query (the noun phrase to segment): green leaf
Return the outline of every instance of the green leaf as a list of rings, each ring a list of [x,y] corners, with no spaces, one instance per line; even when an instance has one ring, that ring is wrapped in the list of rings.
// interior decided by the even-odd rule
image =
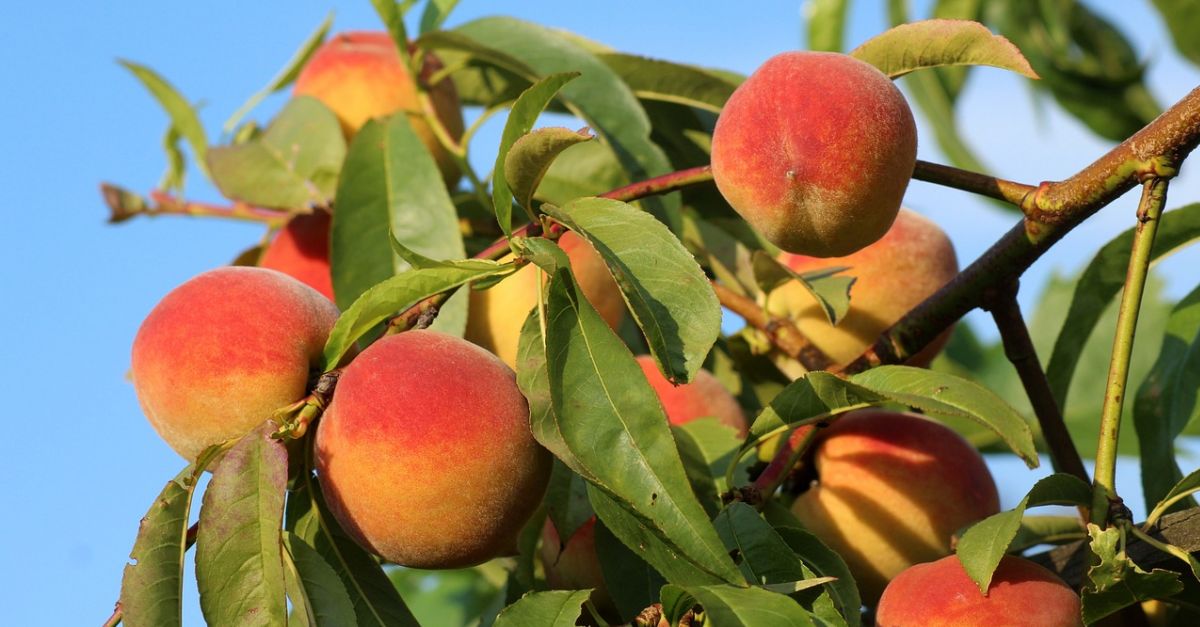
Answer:
[[[1013,510],[998,513],[972,525],[962,536],[957,545],[956,553],[969,577],[977,584],[981,593],[986,594],[995,571],[1020,529],[1025,510],[1030,507],[1053,504],[1064,505],[1089,505],[1092,497],[1090,486],[1075,476],[1064,474],[1055,474],[1039,480]]]
[[[280,534],[287,480],[288,456],[284,444],[271,436],[278,426],[268,420],[237,442],[217,464],[203,498],[196,548],[196,575],[203,615],[210,625],[279,625],[287,621],[287,610]]]
[[[658,601],[659,591],[666,582],[662,575],[644,560],[641,551],[634,551],[621,542],[602,521],[597,521],[595,528],[595,544],[601,570],[608,592],[621,617],[629,620],[645,608]]]
[[[1145,526],[1150,527],[1177,502],[1200,490],[1200,470],[1196,470],[1180,480],[1158,503],[1154,505],[1146,521]]]
[[[794,381],[773,398],[754,421],[738,457],[764,440],[780,433],[795,424],[877,404],[884,401],[886,397],[838,376],[823,371],[813,371]]]
[[[715,515],[721,508],[720,495],[732,487],[726,482],[725,473],[730,464],[738,463],[735,457],[742,441],[736,430],[712,417],[708,417],[673,426],[672,430],[679,452],[693,489],[710,515]],[[751,462],[747,459],[736,465],[732,486],[741,486],[749,483],[748,468]]]
[[[349,538],[332,517],[320,494],[319,483],[307,468],[302,479],[288,498],[287,513],[287,528],[316,551],[339,577],[352,603],[359,627],[420,627],[374,557]]]
[[[370,120],[356,135],[346,158],[345,171],[338,184],[331,240],[331,271],[337,304],[344,310],[370,287],[407,269],[410,264],[393,254],[392,237],[406,248],[433,259],[460,259],[466,254],[458,224],[457,213],[445,187],[435,161],[410,125],[407,114],[396,114],[383,121]],[[460,336],[466,321],[466,301],[461,299],[440,314],[434,328]]]
[[[411,5],[411,1],[398,2],[394,0],[372,0],[372,4],[381,20],[384,24],[395,45],[405,67],[412,67],[411,55],[409,48],[409,42],[404,21],[404,14]]]
[[[586,522],[594,516],[588,498],[585,480],[557,459],[554,462],[546,494],[543,500],[548,515],[563,544]]]
[[[458,0],[429,0],[422,14],[419,27],[419,34],[424,34],[439,29],[453,10],[458,5]]]
[[[520,95],[510,111],[502,136],[493,172],[492,200],[497,219],[505,236],[511,237],[511,225],[513,193],[510,188],[505,172],[505,163],[513,144],[520,138],[531,131],[533,124],[549,103],[565,84],[577,77],[579,73],[560,73],[548,76],[526,90]],[[528,197],[522,201],[522,206],[531,209]],[[530,187],[530,193],[538,187],[536,183]]]
[[[831,325],[837,325],[848,311],[850,304],[850,289],[856,280],[855,276],[837,276],[841,272],[851,269],[847,267],[830,267],[804,273],[796,273],[764,251],[754,251],[752,258],[752,267],[756,280],[763,291],[768,294],[777,288],[793,280],[798,281],[803,288],[810,293],[819,305]]]
[[[1156,598],[1163,598],[1180,592],[1184,587],[1177,573],[1165,570],[1155,569],[1148,573],[1140,568],[1123,551],[1122,532],[1117,526],[1102,530],[1096,525],[1088,523],[1088,532],[1091,537],[1091,547],[1095,562],[1088,570],[1086,583],[1082,591],[1082,617],[1087,624],[1091,624],[1133,603]]]
[[[697,67],[622,53],[607,53],[597,55],[607,66],[617,73],[638,98],[672,102],[715,112],[720,111],[737,86],[724,78]]]
[[[816,575],[837,578],[824,586],[823,596],[828,596],[836,607],[839,619],[850,627],[857,627],[861,622],[861,598],[855,581],[848,567],[839,554],[831,549],[813,534],[797,526],[776,526],[775,530],[791,549]],[[810,608],[817,617],[827,622],[834,622],[824,607],[822,600],[819,596],[812,604]]]
[[[540,128],[517,138],[505,156],[503,167],[504,178],[517,202],[533,216],[532,201],[535,192],[545,174],[560,153],[577,144],[593,139],[593,135],[586,128],[575,131],[559,127]]]
[[[534,195],[536,199],[559,206],[577,198],[597,195],[628,184],[630,180],[611,148],[600,142],[584,142],[559,155],[544,175]]]
[[[283,534],[285,557],[298,580],[301,589],[296,594],[302,594],[302,603],[297,601],[297,595],[289,592],[294,606],[299,607],[303,604],[311,625],[353,625],[356,620],[354,606],[341,580],[335,571],[315,549],[294,534],[286,531]]]
[[[1134,402],[1133,419],[1138,437],[1143,487],[1147,508],[1163,513],[1181,499],[1172,498],[1179,487],[1171,488],[1172,483],[1179,481],[1182,474],[1175,456],[1175,439],[1200,413],[1200,404],[1197,391],[1200,386],[1200,288],[1197,288],[1175,305],[1165,325],[1162,344],[1156,361],[1139,388]]]
[[[165,486],[139,524],[139,530],[130,557],[134,562],[125,565],[121,585],[120,602],[125,622],[130,625],[154,625],[169,626],[182,624],[182,592],[184,557],[187,550],[188,518],[196,483],[211,461],[220,450],[220,446],[212,446],[201,453],[196,462],[188,466]]]
[[[167,169],[159,183],[160,190],[183,190],[186,177],[186,158],[179,146],[180,134],[177,128],[172,124],[168,128],[163,137],[163,147],[168,159]]]
[[[477,50],[498,51],[533,71],[533,75],[523,76],[529,81],[558,72],[578,71],[582,76],[562,89],[562,98],[568,109],[586,121],[610,145],[633,180],[640,180],[667,173],[673,169],[662,150],[650,140],[650,124],[636,97],[615,72],[570,36],[542,26],[506,17],[490,17],[473,21],[456,28],[454,32],[474,40]],[[679,201],[674,195],[642,200],[651,213],[669,225],[677,225]],[[489,59],[500,59],[494,52],[487,52]],[[509,67],[513,71],[521,72],[518,67]]]
[[[741,295],[757,299],[760,292],[758,285],[758,278],[753,271],[753,255],[754,251],[720,227],[703,218],[694,210],[686,206],[683,213],[683,227],[681,239],[703,267],[709,269],[718,281]]]
[[[979,384],[950,374],[905,366],[882,366],[850,377],[852,382],[888,399],[923,411],[929,414],[956,419],[968,419],[994,431],[1031,469],[1038,466],[1038,457],[1030,428],[1024,417],[997,395]]]
[[[867,41],[848,54],[871,64],[890,77],[895,78],[919,69],[954,65],[985,65],[1009,70],[1033,79],[1039,78],[1019,49],[1006,38],[993,34],[980,23],[963,20],[934,19],[899,25]]]
[[[1013,553],[1019,553],[1036,546],[1044,544],[1060,545],[1083,539],[1087,537],[1083,522],[1077,515],[1069,516],[1027,516],[1023,517],[1016,535],[1009,545],[1008,552]]]
[[[1035,69],[1045,80],[1034,84],[1036,88],[1049,91],[1060,105],[1099,135],[1120,142],[1159,115],[1160,109],[1146,85],[1144,63],[1139,52],[1117,27],[1080,2],[1028,2],[1024,0],[992,0],[986,4],[987,19],[1020,48]]]
[[[815,0],[804,6],[807,19],[807,44],[809,49],[815,51],[842,52],[844,45],[844,35],[846,28],[846,16],[849,3],[848,0]]]
[[[494,624],[495,627],[522,627],[532,625],[551,627],[573,627],[582,612],[581,608],[588,599],[591,590],[580,590],[576,591],[558,591],[536,592],[527,594],[514,604],[501,611]]]
[[[335,368],[354,342],[387,318],[416,304],[427,297],[456,288],[471,281],[502,273],[507,270],[508,266],[480,260],[476,262],[411,270],[387,279],[371,287],[349,306],[339,318],[331,332],[324,349],[324,370]]]
[[[622,202],[598,198],[587,198],[573,201],[562,207],[542,206],[546,212],[591,243],[607,264],[647,341],[659,368],[668,379],[680,383],[691,381],[720,333],[720,310],[718,301],[706,277],[692,256],[672,233],[649,216]]]
[[[674,565],[647,552],[646,559],[671,579],[673,571],[685,577],[684,582],[735,582],[741,580],[689,485],[667,422],[654,393],[632,355],[583,296],[566,263],[566,257],[559,251],[558,267],[553,268],[546,311],[545,354],[552,410],[545,420],[533,420],[534,436],[554,453],[567,453],[559,458],[601,490],[642,527],[675,553]],[[612,508],[603,509],[592,499],[597,514],[628,546],[639,546],[639,537],[613,524]]]
[[[1135,230],[1131,228],[1109,242],[1092,258],[1076,285],[1070,305],[1046,367],[1047,378],[1058,404],[1063,407],[1081,353],[1079,349],[1092,333],[1109,303],[1124,285],[1129,254]],[[1164,256],[1200,237],[1200,204],[1191,204],[1165,213],[1162,218],[1151,254],[1152,261]]]
[[[758,585],[798,581],[806,578],[802,562],[768,523],[751,507],[743,503],[734,502],[714,519],[714,525],[726,547],[734,558],[748,582]]]
[[[160,75],[148,67],[126,60],[117,60],[120,64],[132,73],[152,95],[167,113],[173,127],[186,139],[201,170],[207,174],[206,161],[208,143],[203,126],[196,111],[180,93]]]
[[[1153,4],[1157,8],[1170,32],[1176,48],[1180,54],[1195,64],[1200,65],[1200,42],[1196,41],[1195,33],[1200,31],[1200,1],[1194,0],[1153,0]]]
[[[677,607],[686,604],[678,602],[681,593],[685,593],[704,608],[707,623],[724,627],[772,627],[780,625],[799,627],[814,625],[811,616],[798,604],[787,596],[755,587],[737,587],[726,585],[694,586],[682,586],[668,585],[663,588],[663,596],[674,595]]]
[[[322,43],[332,25],[334,13],[330,12],[318,27],[301,45],[292,57],[268,84],[254,94],[227,119],[222,128],[222,133],[227,134],[233,133],[239,123],[249,111],[253,110],[261,101],[271,94],[281,91],[294,82],[303,68]]]
[[[314,97],[301,96],[290,100],[262,134],[241,144],[215,147],[208,151],[207,160],[213,181],[226,197],[259,206],[307,212],[312,205],[326,205],[333,195],[346,150],[341,128],[334,113]]]

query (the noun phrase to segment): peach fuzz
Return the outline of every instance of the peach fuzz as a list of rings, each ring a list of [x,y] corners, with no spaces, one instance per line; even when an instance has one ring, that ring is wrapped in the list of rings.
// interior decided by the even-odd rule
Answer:
[[[297,78],[293,94],[313,96],[320,100],[336,114],[348,141],[371,118],[386,116],[401,111],[407,112],[414,129],[434,157],[448,185],[453,185],[459,175],[453,157],[441,147],[428,123],[422,118],[417,89],[389,34],[381,31],[356,31],[336,34],[314,53]],[[455,86],[449,78],[444,78],[435,85],[427,86],[435,114],[452,138],[458,140],[463,134],[463,119]],[[440,61],[431,53],[425,53],[419,80],[426,82],[442,69]]]
[[[530,264],[486,290],[471,290],[468,320],[464,337],[494,353],[511,367],[515,367],[520,330],[528,313],[537,304],[537,292],[541,287],[538,269]],[[625,305],[619,289],[602,258],[586,240],[570,231],[561,236],[558,242],[570,261],[573,273],[585,296],[611,328],[616,329],[624,317]]]
[[[206,446],[239,437],[271,417],[275,411],[304,397],[311,372],[319,363],[327,337],[339,314],[334,304],[313,289],[275,270],[249,267],[227,267],[204,272],[171,291],[153,309],[142,324],[133,342],[131,376],[141,407],[156,431],[174,450],[187,459],[194,459]]]
[[[318,426],[315,444],[316,467],[329,508],[345,530],[362,545],[390,562],[417,568],[452,568],[468,566],[515,552],[516,535],[540,502],[549,477],[551,457],[534,439],[529,428],[529,409],[516,384],[514,372],[490,353],[457,337],[430,330],[418,330],[384,337],[367,347],[343,371],[333,397]]]
[[[719,422],[736,430],[740,437],[745,437],[748,428],[746,416],[737,401],[715,376],[701,368],[690,383],[676,386],[663,376],[651,355],[643,355],[636,358],[651,386],[657,395],[671,425],[679,426],[700,418],[715,417]]]
[[[1034,562],[1015,556],[1003,556],[985,596],[968,576],[956,556],[949,556],[933,562],[913,566],[896,577],[884,592],[878,607],[876,624],[880,627],[988,627],[999,625],[1018,627],[1070,627],[1082,625],[1080,597],[1054,574]]]
[[[980,454],[957,433],[945,426],[918,415],[880,410],[863,410],[846,414],[818,435],[811,452],[817,480],[793,502],[792,511],[803,524],[845,559],[868,605],[878,598],[888,581],[912,564],[934,560],[949,553],[951,536],[961,527],[999,512],[998,490]]]
[[[715,182],[727,202],[750,224],[781,249],[794,253],[825,257],[846,255],[882,237],[895,217],[915,165],[917,142],[915,121],[906,100],[889,78],[872,66],[844,54],[802,51],[782,53],[766,61],[733,93],[720,114],[712,138],[712,169]]]
[[[958,273],[958,263],[953,244],[936,223],[908,209],[901,209],[896,220],[883,238],[855,253],[844,257],[820,258],[782,253],[777,260],[798,273],[837,267],[847,267],[844,275],[855,277],[850,293],[850,308],[846,315],[836,326],[830,325],[823,311],[809,292],[799,283],[791,283],[774,290],[767,299],[770,313],[791,319],[803,334],[836,363],[843,364],[853,360],[871,345],[881,333],[952,279]],[[948,331],[908,361],[910,365],[927,365],[937,354],[949,336]]]
[[[258,266],[280,271],[315,289],[329,299],[334,300],[330,266],[330,240],[331,216],[327,211],[317,210],[312,213],[296,215],[288,221],[284,228],[278,232],[261,256]]]
[[[603,615],[619,623],[617,609],[607,589],[595,544],[596,517],[592,516],[586,521],[563,543],[553,523],[548,518],[543,527],[542,542],[539,553],[545,572],[547,585],[554,590],[568,590],[593,589],[591,599]]]

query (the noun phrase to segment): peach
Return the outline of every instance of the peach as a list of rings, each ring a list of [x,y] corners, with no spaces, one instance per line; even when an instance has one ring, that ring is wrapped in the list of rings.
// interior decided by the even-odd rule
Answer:
[[[331,217],[327,211],[317,210],[310,214],[300,214],[290,219],[283,229],[279,231],[263,253],[258,266],[280,271],[315,289],[329,299],[334,300],[330,266],[330,239]]]
[[[605,583],[595,544],[595,531],[596,519],[594,515],[582,525],[563,543],[553,523],[548,518],[543,527],[542,544],[538,554],[544,567],[548,587],[557,590],[593,589],[591,599],[601,613],[607,617],[618,618],[618,612]]]
[[[636,358],[651,386],[655,391],[671,425],[678,426],[703,417],[715,417],[720,422],[738,431],[740,437],[745,437],[748,428],[746,416],[734,397],[709,370],[699,369],[691,383],[675,386],[662,375],[652,356],[643,355]]]
[[[958,273],[958,263],[953,245],[947,236],[934,222],[909,209],[901,209],[894,223],[882,239],[846,257],[820,258],[782,253],[777,260],[798,273],[837,267],[848,267],[844,274],[857,278],[850,291],[850,309],[836,326],[830,324],[819,304],[803,286],[797,283],[786,284],[768,295],[768,310],[773,314],[790,318],[803,334],[836,363],[848,363],[867,349],[879,335],[915,306],[933,294]],[[927,365],[936,355],[949,337],[947,332],[908,361],[909,365]]]
[[[876,624],[880,627],[991,627],[997,625],[1040,627],[1068,627],[1082,625],[1080,599],[1076,592],[1050,571],[1028,560],[1014,556],[1006,556],[1001,560],[985,596],[968,576],[956,556],[948,556],[933,562],[915,565],[900,573],[885,590],[879,603]]]
[[[711,162],[714,179],[725,200],[753,227],[786,252],[823,257],[847,255],[882,237],[895,217],[915,165],[917,141],[915,121],[904,96],[885,75],[871,65],[843,54],[820,52],[787,52],[769,59],[735,90],[720,114],[713,133]]]
[[[384,337],[367,347],[343,370],[332,400],[320,420],[315,441],[316,468],[331,511],[346,531],[364,547],[391,562],[415,568],[458,568],[515,552],[517,534],[541,501],[549,476],[552,458],[531,436],[528,405],[518,389],[513,371],[485,350],[459,338],[432,330],[417,330]]]
[[[313,289],[277,271],[251,267],[227,267],[204,272],[171,291],[152,310],[139,329],[133,343],[131,376],[141,407],[156,431],[174,450],[187,459],[193,459],[207,446],[240,436],[273,416],[274,411],[303,398],[311,375],[320,362],[325,341],[339,314],[334,304]]]
[[[451,155],[441,147],[428,123],[423,118],[416,85],[388,33],[372,31],[357,31],[336,34],[314,53],[297,78],[293,94],[317,97],[336,114],[348,141],[371,118],[386,116],[401,111],[407,112],[415,131],[433,156],[448,186],[453,186],[460,174]],[[463,134],[463,118],[455,86],[448,77],[433,85],[425,84],[443,68],[440,62],[432,53],[426,52],[419,79],[428,91],[436,116],[452,138],[458,140]]]
[[[494,353],[511,367],[515,367],[520,329],[528,313],[537,304],[537,291],[541,288],[538,268],[528,266],[486,290],[471,290],[468,320],[464,337]],[[567,255],[576,278],[586,298],[614,330],[619,326],[625,311],[625,305],[619,289],[602,258],[588,242],[574,233],[567,232],[559,240],[559,244]]]
[[[868,604],[878,598],[887,582],[912,564],[934,560],[949,553],[951,537],[959,528],[1000,511],[996,486],[980,454],[952,429],[918,415],[880,410],[863,410],[846,414],[819,435],[811,453],[817,480],[793,502],[792,511],[804,525],[844,558]]]

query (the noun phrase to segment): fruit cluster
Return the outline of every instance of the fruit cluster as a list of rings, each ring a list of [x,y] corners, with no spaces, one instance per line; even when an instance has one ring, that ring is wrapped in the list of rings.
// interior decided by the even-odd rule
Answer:
[[[348,536],[387,562],[415,568],[458,568],[517,553],[518,535],[542,502],[551,471],[551,454],[532,437],[529,405],[514,376],[521,322],[540,301],[541,275],[532,265],[471,294],[465,340],[426,328],[385,335],[341,363],[336,389],[315,426],[312,465],[329,509]],[[713,129],[712,176],[728,204],[780,251],[776,261],[797,273],[841,267],[854,278],[849,312],[835,326],[812,293],[797,283],[782,286],[761,303],[769,313],[792,323],[835,363],[848,363],[911,308],[937,291],[959,272],[954,247],[936,224],[899,205],[916,160],[916,129],[907,103],[889,79],[871,66],[842,54],[786,53],[768,61],[735,91]],[[1028,561],[1006,556],[984,596],[950,555],[952,539],[963,527],[999,512],[997,489],[979,453],[952,429],[919,414],[862,409],[831,419],[828,427],[804,427],[791,434],[790,445],[806,448],[792,475],[805,480],[790,496],[794,518],[841,556],[880,625],[995,624],[1013,613],[1035,612],[1043,625],[1078,623],[1080,598],[1065,583]],[[207,271],[171,291],[146,318],[133,344],[132,380],[143,410],[162,438],[186,459],[195,459],[206,447],[235,439],[307,397],[322,368],[323,349],[339,317],[330,276],[331,210],[322,208],[290,219],[253,266]],[[370,118],[406,112],[452,187],[460,174],[420,112],[425,92],[443,126],[456,140],[464,132],[457,96],[435,55],[424,53],[422,73],[414,81],[386,33],[338,34],[314,55],[296,81],[295,94],[317,97],[336,114],[348,139]],[[549,519],[542,526],[540,557],[547,584],[554,589],[590,589],[600,614],[619,619],[596,549],[597,519],[593,516],[564,538]],[[635,358],[673,427],[709,417],[741,439],[751,427],[742,406],[715,375],[702,368],[686,386],[669,382],[650,355]],[[584,296],[614,331],[625,322],[626,301],[600,253],[583,238],[569,231],[558,239]],[[909,363],[927,366],[945,342],[948,331]],[[780,354],[773,361],[794,379],[804,367]]]

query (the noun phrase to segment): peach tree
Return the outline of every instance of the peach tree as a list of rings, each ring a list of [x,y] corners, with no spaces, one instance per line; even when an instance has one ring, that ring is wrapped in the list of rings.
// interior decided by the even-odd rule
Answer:
[[[186,97],[146,65],[124,63],[168,113],[168,169],[159,188],[145,195],[110,184],[101,186],[113,223],[144,215],[195,215],[261,222],[270,234],[233,263],[270,269],[207,272],[170,293],[146,321],[134,347],[133,382],[150,422],[188,462],[151,505],[137,532],[111,625],[180,625],[186,555],[193,545],[203,618],[211,624],[391,625],[448,624],[820,625],[990,623],[1028,612],[1055,624],[1196,620],[1199,472],[1185,474],[1174,454],[1178,437],[1195,431],[1200,290],[1170,304],[1146,287],[1150,263],[1200,237],[1200,205],[1166,209],[1169,183],[1200,140],[1200,90],[1160,112],[1121,30],[1077,3],[938,2],[932,19],[911,21],[904,3],[888,3],[894,27],[843,55],[846,2],[817,2],[809,23],[811,51],[780,54],[750,77],[622,52],[563,31],[500,16],[442,28],[455,2],[428,1],[417,20],[410,2],[376,1],[380,32],[331,34],[327,19],[272,81],[229,118],[215,144]],[[1021,74],[1098,134],[1123,142],[1064,181],[1029,184],[992,177],[955,127],[952,111],[969,69],[980,64]],[[1101,247],[1077,281],[1050,286],[1031,325],[1016,303],[1020,276],[1071,229],[1135,187],[1141,195],[1129,230]],[[960,271],[952,244],[936,224],[899,206],[910,178],[982,196],[1012,214],[1015,225]],[[994,483],[976,448],[1054,467],[1012,510],[1000,511]],[[1117,451],[1139,452],[1148,517],[1137,522],[1114,489]],[[952,164],[915,160],[916,130],[906,99],[891,81],[901,78]],[[1200,59],[1187,9],[1160,2],[1184,56]],[[977,307],[993,316],[1002,341],[988,346],[957,321]],[[1156,357],[1133,359],[1139,315],[1164,330]],[[204,203],[183,197],[189,161],[226,199]],[[265,96],[292,88],[292,99],[264,126],[245,118]],[[474,134],[496,115],[506,117],[499,145],[481,148]],[[574,117],[576,128],[537,125],[545,112]],[[204,473],[212,473],[194,523],[189,514]],[[737,315],[745,328],[722,334],[722,308]],[[1107,377],[1077,369],[1093,358],[1108,363]],[[1033,512],[1045,505],[1069,506],[1070,515]],[[491,171],[473,167],[481,150]]]

